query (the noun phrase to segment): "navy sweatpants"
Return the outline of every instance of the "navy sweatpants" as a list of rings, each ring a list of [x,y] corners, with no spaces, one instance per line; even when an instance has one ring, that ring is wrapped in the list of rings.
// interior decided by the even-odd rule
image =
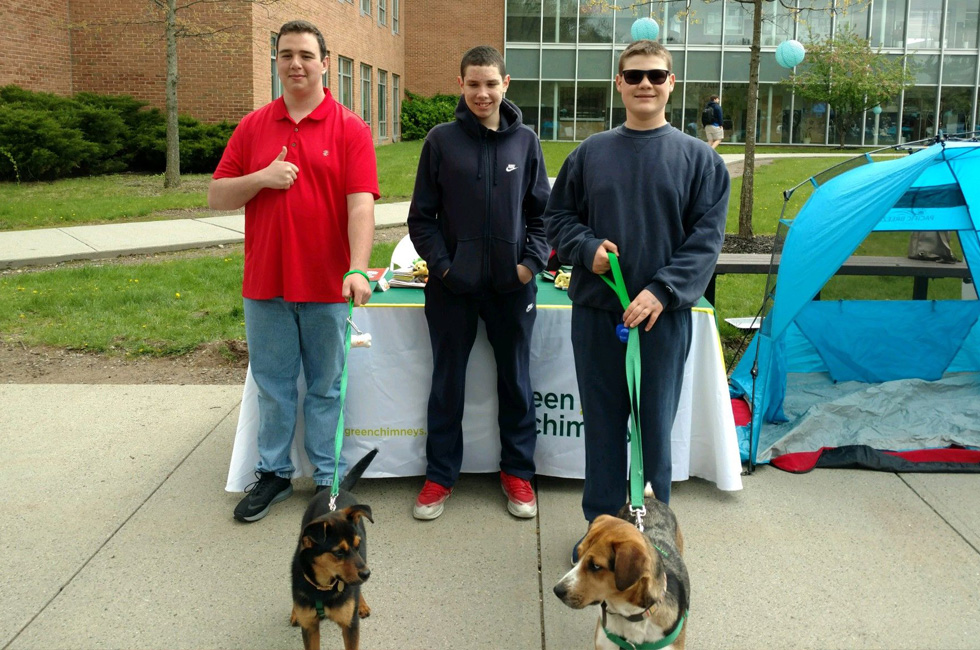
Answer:
[[[590,521],[600,514],[616,514],[627,501],[629,486],[627,455],[627,439],[630,405],[625,366],[626,345],[617,338],[614,327],[622,321],[622,313],[574,305],[572,313],[572,342],[583,417],[585,446],[585,481],[582,505],[585,518]],[[650,482],[658,500],[669,503],[671,479],[671,447],[670,436],[682,387],[684,366],[692,339],[690,310],[662,312],[653,328],[647,333],[640,327],[640,352],[641,360],[640,421],[645,481]]]
[[[500,468],[509,474],[528,480],[533,477],[535,469],[533,458],[536,441],[535,411],[529,373],[530,343],[536,312],[536,283],[532,282],[513,292],[501,294],[490,292],[468,295],[455,295],[438,279],[431,277],[425,288],[425,309],[433,355],[432,385],[428,404],[427,463],[426,478],[447,487],[453,486],[459,476],[463,453],[462,422],[464,407],[466,366],[477,333],[478,317],[483,319],[496,362],[499,409],[498,418],[501,446]]]

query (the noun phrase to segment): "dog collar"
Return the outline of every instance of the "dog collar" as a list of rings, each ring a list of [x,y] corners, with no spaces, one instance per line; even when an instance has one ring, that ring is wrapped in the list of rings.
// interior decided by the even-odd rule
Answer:
[[[338,578],[335,578],[325,586],[319,584],[309,577],[304,570],[303,576],[307,581],[310,584],[319,591],[329,592],[335,589],[339,592],[342,592],[346,584]]]
[[[661,650],[672,644],[680,634],[687,616],[689,612],[685,611],[680,617],[672,632],[659,641],[635,643],[608,631],[603,623],[603,631],[608,639],[616,645],[625,650]],[[605,603],[603,603],[603,615],[605,615]]]

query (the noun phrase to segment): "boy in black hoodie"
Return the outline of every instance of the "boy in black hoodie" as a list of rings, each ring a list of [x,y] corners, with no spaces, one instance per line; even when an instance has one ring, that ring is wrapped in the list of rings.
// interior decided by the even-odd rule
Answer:
[[[433,353],[433,375],[428,407],[427,463],[426,480],[413,508],[416,519],[438,518],[458,478],[463,454],[462,423],[467,362],[477,331],[478,316],[484,320],[497,367],[501,456],[501,483],[508,500],[508,510],[517,517],[535,517],[537,503],[529,480],[534,476],[535,413],[529,375],[530,340],[536,313],[536,274],[544,268],[550,248],[545,239],[543,216],[550,190],[541,147],[534,131],[522,125],[521,110],[502,96],[510,83],[501,54],[490,46],[479,46],[468,51],[461,60],[459,82],[462,92],[454,121],[434,127],[428,134],[421,153],[408,223],[410,236],[417,252],[427,263],[430,277],[425,289],[425,311]]]

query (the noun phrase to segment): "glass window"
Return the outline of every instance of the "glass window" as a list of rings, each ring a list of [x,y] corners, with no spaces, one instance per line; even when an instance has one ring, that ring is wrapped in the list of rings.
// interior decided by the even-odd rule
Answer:
[[[600,82],[579,82],[577,90],[575,140],[583,140],[593,134],[606,130],[608,126],[608,117],[609,95],[611,84],[609,80]]]
[[[927,55],[920,54],[916,55],[910,55],[910,60],[914,61],[916,68],[916,84],[938,84],[939,80],[939,55]]]
[[[400,113],[401,109],[400,92],[400,76],[392,73],[392,95],[393,117],[393,140],[397,141],[400,137]]]
[[[971,86],[975,83],[977,58],[976,56],[953,56],[947,55],[943,61],[943,65],[942,82],[944,86],[949,84],[954,85],[967,85]]]
[[[400,4],[400,0],[392,0],[392,11],[391,15],[392,27],[392,32],[396,34],[399,33],[399,20]]]
[[[789,142],[789,128],[792,94],[790,88],[777,84],[760,84],[759,91],[759,118],[757,136],[757,142],[763,144]]]
[[[980,11],[975,0],[949,0],[947,21],[946,48],[977,48],[978,16]]]
[[[827,104],[822,102],[814,103],[810,100],[805,100],[798,97],[796,101],[797,112],[794,116],[794,142],[801,142],[805,144],[826,144],[827,114]]]
[[[275,100],[282,95],[282,89],[277,67],[276,58],[277,60],[277,33],[272,33],[270,40],[271,50],[271,94],[272,100]]]
[[[854,3],[852,2],[845,11],[838,10],[836,19],[835,34],[847,32],[851,32],[861,36],[867,36],[868,32],[868,3]],[[841,3],[838,0],[838,7]]]
[[[710,96],[718,94],[718,83],[688,82],[683,85],[683,89],[675,88],[674,95],[683,96],[685,104],[683,122],[683,129],[690,135],[696,137],[703,136],[703,128],[701,124],[701,114],[703,109],[707,104]],[[683,94],[679,95],[682,90]]]
[[[762,52],[760,64],[760,81],[765,82],[776,82],[790,77],[791,69],[784,68],[777,63],[775,58],[774,53]],[[726,52],[726,69],[728,65],[728,55]],[[747,78],[747,71],[742,78]]]
[[[722,78],[725,81],[745,81],[748,75],[751,54],[748,52],[738,52],[726,51],[724,59],[724,68]],[[769,58],[774,58],[774,56],[767,56],[763,55],[762,59]]]
[[[946,134],[956,134],[970,131],[970,124],[973,108],[972,104],[973,96],[973,88],[943,88],[941,92],[940,115],[940,127]]]
[[[536,81],[528,81],[512,80],[508,88],[506,96],[512,102],[521,110],[523,123],[540,134],[538,127],[538,111],[539,107],[538,96],[539,83]]]
[[[661,41],[666,44],[681,44],[685,42],[689,17],[686,0],[669,0],[663,3],[663,17],[661,21],[659,15],[655,15],[662,27],[665,34],[661,37]],[[659,8],[654,6],[654,11],[659,14]]]
[[[507,52],[506,63],[507,71],[513,79],[539,79],[539,61],[540,53],[538,49],[528,49],[508,48]]]
[[[696,81],[718,81],[721,68],[721,56],[720,52],[713,52],[693,51],[688,53],[688,61],[686,77],[685,81],[689,80]]]
[[[535,43],[539,42],[541,27],[541,0],[507,0],[507,9],[506,38],[507,42],[530,42]]]
[[[338,101],[348,109],[353,110],[353,60],[343,57],[339,57],[338,84]]]
[[[631,29],[633,22],[638,18],[630,11],[622,9],[614,12],[614,42],[618,44],[627,44],[632,42]],[[658,20],[657,23],[662,25],[662,20]]]
[[[361,115],[365,122],[369,125],[371,124],[371,111],[372,103],[371,99],[372,87],[372,68],[362,63],[360,67],[361,85]]]
[[[748,83],[724,83],[722,87],[721,102],[723,113],[723,126],[725,133],[725,140],[731,142],[745,142],[746,126]],[[758,142],[761,126],[761,104],[757,109],[756,136]]]
[[[800,23],[798,31],[798,40],[804,42],[825,38],[831,35],[831,16],[833,12],[832,7],[835,0],[799,0],[798,6],[803,10],[800,15]]]
[[[795,19],[788,9],[780,2],[763,2],[763,17],[761,46],[772,46],[777,45],[785,40],[793,39],[795,32]]]
[[[579,58],[578,75],[578,79],[603,80],[607,82],[614,76],[612,65],[612,52],[607,50],[580,50],[578,54]]]
[[[732,3],[727,3],[725,19],[725,32],[724,43],[732,45],[751,45],[753,25],[754,4]],[[779,4],[774,2],[763,4]],[[764,25],[763,32],[767,31]]]
[[[908,30],[908,47],[913,49],[926,48],[940,48],[940,32],[942,21],[942,8],[943,0],[911,0],[909,13]]]
[[[378,78],[378,137],[383,139],[387,137],[387,119],[388,115],[387,110],[387,83],[388,75],[387,71],[379,69]]]
[[[371,0],[360,0],[360,10],[362,14],[371,15]]]
[[[689,44],[720,44],[722,36],[722,22],[724,3],[713,0],[690,0],[690,13],[688,17],[690,21],[689,30]]]
[[[557,134],[557,139],[562,140],[574,140],[574,129],[575,93],[574,82],[566,81],[561,81],[554,84],[557,118],[556,122]],[[544,106],[544,98],[542,98],[542,103]]]
[[[387,0],[378,0],[378,24],[383,26],[387,24]]]
[[[871,37],[872,48],[885,47],[904,48],[905,40],[905,24],[906,0],[875,0],[872,12]]]
[[[581,4],[579,22],[579,43],[612,43],[614,11],[602,3],[591,4],[583,1]]]
[[[905,91],[902,125],[903,142],[917,141],[935,135],[935,107],[937,87],[918,86]]]
[[[865,146],[884,146],[897,144],[898,102],[898,96],[880,104],[882,111],[876,115],[872,110],[866,111]]]
[[[539,134],[540,138],[547,140],[551,140],[558,139],[559,135],[558,113],[556,109],[558,102],[558,97],[557,82],[551,81],[542,81],[540,98],[539,119],[541,126]]]
[[[577,31],[577,0],[543,0],[542,43],[575,43]]]
[[[542,70],[541,74],[542,78],[553,79],[575,79],[575,50],[544,50],[542,53]]]

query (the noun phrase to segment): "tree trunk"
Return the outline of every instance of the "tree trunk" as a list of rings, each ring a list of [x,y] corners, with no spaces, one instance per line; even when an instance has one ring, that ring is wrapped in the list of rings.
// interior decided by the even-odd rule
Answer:
[[[738,237],[749,239],[753,238],[752,218],[753,212],[754,171],[758,105],[759,72],[761,56],[761,29],[763,10],[763,0],[754,0],[753,30],[750,61],[749,82],[747,96],[747,107],[745,145],[739,214]]]
[[[175,188],[180,186],[180,165],[177,88],[178,82],[178,65],[176,23],[177,0],[167,0],[165,29],[167,74],[166,81],[166,166],[164,184],[165,188]]]

